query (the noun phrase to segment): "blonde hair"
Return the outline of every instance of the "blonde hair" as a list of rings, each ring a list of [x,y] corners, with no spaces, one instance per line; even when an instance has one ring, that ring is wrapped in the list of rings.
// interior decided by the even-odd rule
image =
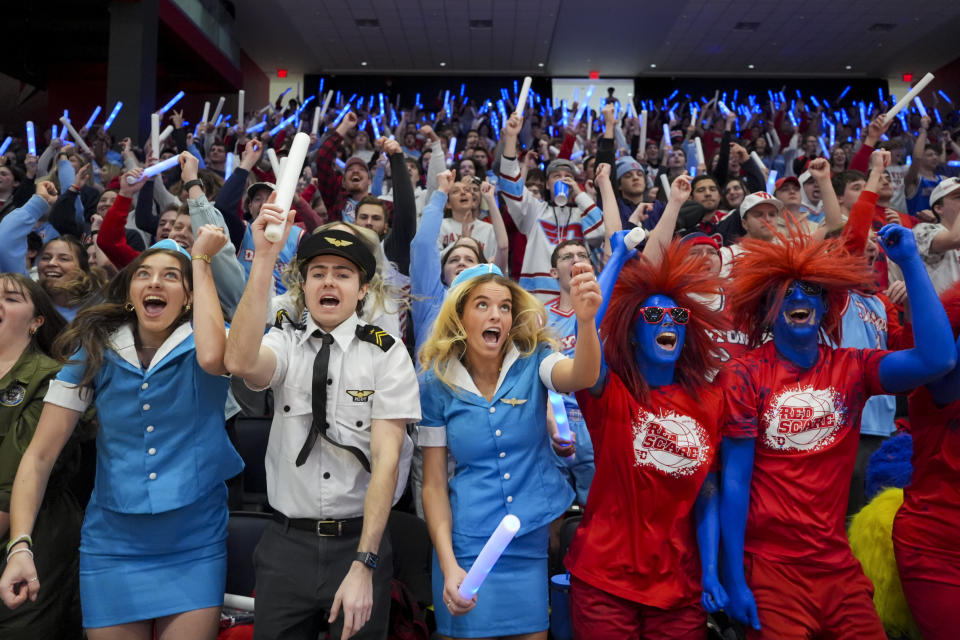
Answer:
[[[379,238],[373,230],[344,221],[335,221],[317,227],[312,234],[316,234],[337,227],[346,227],[349,232],[360,238],[374,256],[377,264],[376,272],[368,279],[368,293],[362,301],[363,311],[362,316],[368,321],[382,314],[398,313],[410,307],[409,296],[399,288],[387,282],[383,275],[388,265],[383,259]],[[294,301],[297,318],[303,315],[305,304],[302,287],[303,278],[299,262],[295,260],[289,263],[282,275],[282,279]]]
[[[510,291],[512,303],[512,325],[505,344],[514,343],[523,358],[532,355],[541,343],[547,343],[553,348],[558,348],[558,344],[547,324],[547,317],[544,305],[535,297],[509,278],[490,273],[472,278],[450,290],[437,315],[431,335],[423,345],[419,354],[421,372],[432,371],[437,379],[452,389],[453,385],[449,373],[452,362],[463,357],[466,347],[466,332],[461,320],[464,308],[471,293],[479,286],[490,283],[505,287]]]

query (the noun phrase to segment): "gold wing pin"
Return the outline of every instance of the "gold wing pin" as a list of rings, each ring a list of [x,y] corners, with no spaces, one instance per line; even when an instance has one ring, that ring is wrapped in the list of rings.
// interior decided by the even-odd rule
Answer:
[[[505,403],[514,407],[521,405],[527,402],[527,398],[505,398],[500,401]]]
[[[351,396],[354,402],[367,402],[368,397],[374,394],[374,390],[346,390],[347,394]]]
[[[335,246],[340,247],[349,246],[353,244],[353,242],[348,240],[341,240],[334,238],[329,237],[325,237],[325,240],[329,243]]]

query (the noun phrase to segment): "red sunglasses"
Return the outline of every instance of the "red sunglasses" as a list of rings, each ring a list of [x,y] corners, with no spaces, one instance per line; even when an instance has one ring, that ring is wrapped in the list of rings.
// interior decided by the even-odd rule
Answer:
[[[665,313],[669,313],[673,321],[677,324],[684,325],[689,322],[690,310],[686,308],[680,307],[665,308],[653,306],[639,308],[639,312],[647,323],[654,324],[660,323],[664,317]]]

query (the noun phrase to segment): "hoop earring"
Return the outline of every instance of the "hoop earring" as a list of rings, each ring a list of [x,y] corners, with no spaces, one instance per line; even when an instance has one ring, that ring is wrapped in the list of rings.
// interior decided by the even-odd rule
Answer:
[[[135,309],[133,304],[129,301],[124,304],[124,310],[130,313],[134,312]]]

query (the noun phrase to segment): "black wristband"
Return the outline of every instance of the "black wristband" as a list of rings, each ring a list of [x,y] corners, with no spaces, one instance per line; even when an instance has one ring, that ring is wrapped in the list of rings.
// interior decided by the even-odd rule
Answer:
[[[198,186],[203,188],[203,184],[202,180],[198,179],[194,179],[187,182],[183,185],[183,193],[188,195],[189,190],[194,186]]]

